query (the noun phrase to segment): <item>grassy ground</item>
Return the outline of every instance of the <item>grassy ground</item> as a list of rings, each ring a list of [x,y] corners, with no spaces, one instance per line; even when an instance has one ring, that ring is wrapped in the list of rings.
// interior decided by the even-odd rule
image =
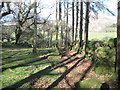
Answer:
[[[2,53],[2,68],[3,72],[0,79],[1,79],[2,83],[2,88],[5,88],[11,86],[15,87],[15,86],[20,84],[20,87],[18,88],[30,88],[35,86],[41,88],[46,86],[44,85],[48,85],[50,84],[59,78],[66,69],[67,68],[61,67],[63,68],[54,69],[52,70],[51,66],[54,65],[59,65],[60,61],[58,60],[61,56],[58,55],[58,53],[55,48],[48,48],[38,49],[38,54],[33,54],[31,53],[32,49],[30,48],[3,48]],[[113,77],[107,78],[106,79],[106,80],[111,82],[115,80],[116,80],[117,75],[112,75],[114,73],[111,73],[111,75]],[[89,86],[85,84],[87,84],[89,80],[84,82],[84,79],[82,84],[82,88],[91,88],[86,86]],[[90,80],[92,84],[88,85],[91,86],[95,83],[93,82],[95,81],[96,84],[96,80],[92,80],[94,81]],[[98,81],[98,87],[100,87],[99,80]],[[100,70],[95,69],[98,71],[102,70],[100,67]],[[33,78],[35,79],[33,81],[31,78]],[[43,56],[44,56],[44,58],[40,57]],[[80,84],[81,87],[81,83],[77,83]],[[37,79],[37,82],[35,81]],[[49,56],[48,58],[46,57]],[[100,73],[95,73],[98,74]],[[92,78],[94,79],[93,76]],[[36,79],[35,78],[36,77],[37,77]],[[45,84],[44,82],[45,80]],[[33,86],[33,82],[34,84]]]
[[[89,40],[95,39],[96,40],[102,40],[112,38],[116,38],[117,37],[117,33],[115,32],[89,32]]]
[[[2,68],[3,72],[1,76],[0,76],[2,80],[2,87],[4,88],[8,86],[12,85],[17,82],[27,77],[44,69],[47,67],[51,66],[51,64],[55,64],[59,62],[58,60],[57,62],[58,57],[59,59],[60,57],[56,51],[55,49],[50,48],[46,49],[45,48],[43,49],[39,49],[38,52],[37,56],[35,53],[35,55],[31,54],[31,50],[33,49],[29,48],[24,49],[20,48],[13,49],[7,48],[3,48],[2,53],[2,65],[3,63]],[[59,71],[60,70],[54,70],[51,72],[50,72],[46,70],[42,73],[40,73],[40,75],[44,74],[46,74],[42,76],[44,80],[45,79],[48,80],[48,84],[49,83],[53,81],[59,77],[60,76]],[[40,57],[45,55],[49,55],[49,58],[44,59],[40,59],[42,58]],[[29,82],[28,82],[24,84],[23,83],[22,87],[26,87],[31,83]],[[41,83],[39,86],[40,87]]]
[[[16,83],[20,81],[21,83],[22,81],[22,86],[19,88],[25,88],[31,86],[34,81],[28,82],[31,77],[34,77],[34,75],[41,77],[42,81],[46,81],[46,83],[43,83],[38,81],[38,83],[36,87],[45,87],[43,86],[47,83],[48,84],[54,81],[62,75],[62,74],[65,70],[65,68],[57,69],[51,71],[51,66],[59,64],[60,61],[57,60],[62,56],[60,56],[55,48],[48,48],[38,49],[38,53],[36,54],[32,54],[32,49],[30,48],[19,48],[15,47],[17,48],[3,48],[1,53],[2,55],[2,66],[0,66],[0,69],[1,67],[3,71],[2,75],[0,75],[2,83],[2,88],[3,88],[14,85]],[[95,72],[97,74],[107,74],[106,71],[109,70],[107,69],[112,70],[112,75],[114,71],[113,68],[114,70],[115,49],[113,43],[110,42],[110,47],[112,47],[112,49],[111,49],[107,46],[103,46],[108,44],[108,42],[99,42],[95,44],[95,52],[92,43],[89,45],[93,47],[89,47],[88,52],[89,50],[88,54],[90,54],[90,58],[89,56],[88,59],[91,59],[91,55],[94,54],[94,58],[100,63],[98,64],[96,64]],[[116,37],[116,33],[89,33],[89,39],[95,39],[102,40]],[[115,80],[117,76],[115,75],[108,79],[112,81]],[[106,60],[106,63],[104,63],[105,68],[101,68],[103,64]],[[46,56],[45,58],[41,58],[41,56]],[[109,61],[110,66],[106,67],[108,64]],[[84,86],[84,83],[81,84]],[[102,72],[104,71],[106,72],[104,73]],[[46,57],[49,56],[48,58]],[[86,80],[85,83],[87,82]],[[111,66],[111,69],[110,68]]]

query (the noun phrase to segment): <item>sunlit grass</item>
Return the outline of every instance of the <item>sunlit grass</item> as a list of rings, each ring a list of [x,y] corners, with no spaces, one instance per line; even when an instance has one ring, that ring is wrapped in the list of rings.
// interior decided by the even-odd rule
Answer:
[[[96,40],[102,40],[106,39],[115,38],[117,37],[117,33],[115,32],[89,32],[89,40],[95,39]]]
[[[4,88],[8,86],[12,85],[17,82],[25,78],[30,76],[31,75],[36,73],[52,65],[50,64],[53,63],[55,64],[59,62],[58,60],[60,57],[58,53],[55,48],[48,48],[38,49],[38,53],[37,54],[33,54],[31,53],[32,49],[30,48],[23,48],[25,49],[19,48],[14,48],[16,49],[10,48],[3,48],[2,53],[3,51],[2,59],[3,57],[3,66],[2,64],[3,72],[1,76],[0,75],[2,82],[2,87]],[[42,73],[41,72],[42,78],[47,80],[49,78],[51,82],[58,78],[61,75],[55,75],[60,72],[56,71],[56,70],[51,71],[53,72],[49,72],[45,71],[46,72]],[[43,59],[37,57],[39,56],[45,56],[43,55],[48,55],[50,56],[46,59]],[[25,85],[21,85],[25,87],[26,86],[27,88],[29,84],[27,83],[23,84]],[[44,73],[46,73],[49,75],[44,75]],[[64,69],[63,70],[64,72]]]

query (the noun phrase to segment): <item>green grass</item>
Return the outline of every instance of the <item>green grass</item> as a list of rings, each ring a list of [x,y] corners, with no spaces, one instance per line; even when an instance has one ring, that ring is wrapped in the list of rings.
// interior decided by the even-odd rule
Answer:
[[[116,38],[117,37],[117,33],[115,32],[89,32],[89,40],[95,39],[96,40],[100,40],[112,38]]]
[[[1,76],[0,75],[2,82],[2,88],[4,88],[12,85],[30,76],[39,72],[52,65],[52,64],[56,64],[60,62],[56,59],[59,59],[60,57],[56,49],[54,48],[48,48],[38,49],[38,53],[37,54],[33,54],[31,53],[32,49],[30,48],[14,48],[16,49],[12,48],[3,48],[2,53],[2,60],[3,58],[2,63],[3,65],[2,66],[3,72]],[[41,73],[40,74],[42,79],[44,80],[48,80],[50,84],[51,81],[52,82],[58,78],[61,74],[58,74],[62,71],[60,70],[54,70],[50,71],[50,69],[48,69],[46,70]],[[29,83],[31,82],[27,82],[25,83],[19,88],[24,87],[29,87]],[[46,59],[43,59],[37,57],[39,56],[45,56],[43,55],[48,55],[50,56]],[[64,70],[64,68],[60,68],[62,69],[63,72]],[[38,86],[41,87],[41,84]]]
[[[112,82],[117,80],[118,79],[118,75],[115,73],[113,74],[112,75],[109,79],[108,77],[108,82]]]
[[[80,88],[85,88],[83,89],[88,88],[100,88],[101,84],[101,82],[95,79],[91,79],[87,80],[84,80],[76,83],[77,87]]]

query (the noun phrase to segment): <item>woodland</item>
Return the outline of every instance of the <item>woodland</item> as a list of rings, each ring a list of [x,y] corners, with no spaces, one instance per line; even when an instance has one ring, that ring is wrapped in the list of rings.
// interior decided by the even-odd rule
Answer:
[[[114,11],[110,10],[106,5],[106,2],[109,2],[109,0],[50,0],[55,4],[43,5],[44,0],[34,0],[16,1],[6,0],[8,1],[2,0],[4,1],[0,1],[0,26],[1,24],[0,33],[0,47],[1,45],[0,52],[1,57],[0,68],[1,72],[0,77],[0,88],[3,89],[45,89],[49,90],[54,89],[64,89],[77,90],[81,89],[86,90],[97,89],[99,90],[120,89],[120,1],[117,2],[117,15],[115,16]],[[108,17],[105,19],[100,19],[99,14],[107,12]],[[95,26],[96,21],[93,25],[93,29],[91,24],[93,20],[97,21],[98,19],[103,24],[99,24]],[[110,16],[116,17],[117,23],[115,23],[110,19],[106,19]],[[113,23],[109,25],[104,25],[104,20],[108,20],[108,23]],[[98,29],[104,26],[100,32]],[[47,13],[43,10],[46,9]],[[49,14],[44,15],[45,13]]]

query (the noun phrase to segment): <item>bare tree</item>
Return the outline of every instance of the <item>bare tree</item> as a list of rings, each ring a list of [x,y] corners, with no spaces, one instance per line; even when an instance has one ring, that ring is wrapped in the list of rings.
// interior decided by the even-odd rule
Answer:
[[[34,17],[33,15],[31,16],[30,17],[30,12],[34,6],[35,3],[34,3],[27,7],[29,8],[26,10],[22,9],[25,8],[21,6],[23,3],[19,3],[15,5],[19,6],[18,7],[18,12],[15,12],[14,15],[16,15],[17,22],[16,27],[15,36],[16,34],[16,43],[17,45],[18,41],[20,38],[22,34],[23,28],[23,24],[24,26],[26,22]],[[27,26],[28,27],[29,27],[33,25],[33,23]],[[24,3],[24,4],[25,4],[26,3]]]
[[[0,14],[1,12],[0,17],[1,20],[3,17],[8,15],[12,13],[10,12],[13,12],[10,7],[10,3],[12,2],[1,2],[0,9]],[[2,12],[2,8],[4,8],[5,7],[5,3],[6,5],[7,10],[4,12]]]

